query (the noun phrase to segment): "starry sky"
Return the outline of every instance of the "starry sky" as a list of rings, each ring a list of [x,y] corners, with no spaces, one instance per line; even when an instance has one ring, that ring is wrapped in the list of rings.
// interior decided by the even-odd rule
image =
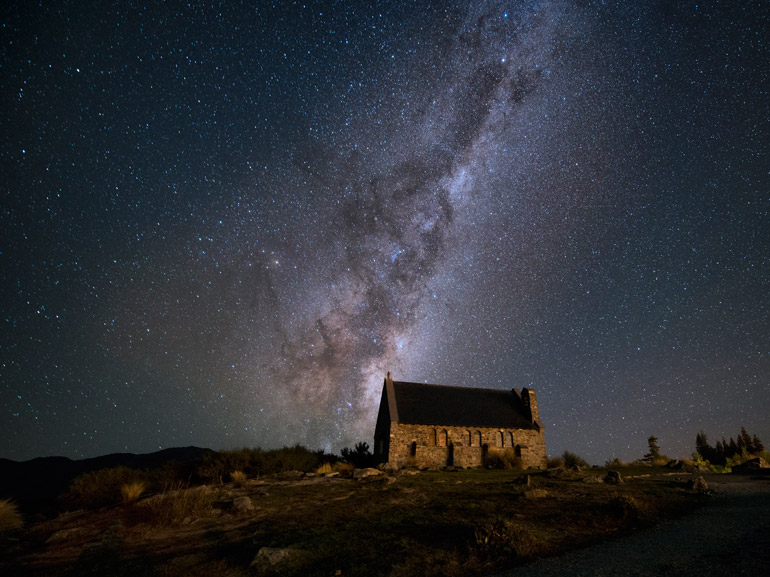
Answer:
[[[688,456],[701,428],[712,442],[746,429],[770,444],[770,5],[765,2],[597,2],[589,1],[427,2],[137,2],[61,2],[10,1],[0,7],[0,158],[2,209],[0,216],[0,457],[22,460],[53,454],[75,458],[192,445],[214,448],[304,446],[334,451],[372,437],[383,378],[486,388],[533,387],[537,392],[549,455],[571,450],[594,463],[642,457],[652,433],[669,456]]]

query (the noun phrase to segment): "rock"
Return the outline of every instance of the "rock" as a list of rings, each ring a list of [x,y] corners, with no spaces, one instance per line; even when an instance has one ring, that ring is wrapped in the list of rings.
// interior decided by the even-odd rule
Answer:
[[[543,489],[530,489],[523,492],[523,497],[526,499],[537,499],[546,497],[549,493]]]
[[[756,457],[732,468],[732,472],[740,472],[755,471],[761,469],[765,469],[770,468],[770,466],[762,457]]]
[[[278,548],[262,547],[250,564],[249,568],[256,571],[259,575],[268,575],[272,573],[277,573],[280,565],[286,564],[293,557],[293,550],[286,548]]]
[[[624,482],[622,476],[619,472],[610,470],[603,479],[605,483],[610,484],[621,484]]]
[[[325,473],[323,476],[326,478],[332,478],[337,477],[341,474],[337,471],[331,471],[333,472]]]
[[[693,479],[688,482],[688,487],[694,491],[699,492],[705,492],[709,489],[708,485],[703,476],[699,476]]]
[[[353,479],[361,479],[376,476],[381,476],[383,473],[377,469],[373,468],[367,468],[363,469],[356,469],[353,474]]]
[[[600,476],[596,475],[589,475],[589,476],[584,477],[583,482],[590,484],[600,484],[604,483],[604,481]]]
[[[245,512],[254,510],[254,506],[251,500],[248,496],[242,496],[234,499],[233,504],[233,509],[238,512]]]
[[[73,536],[84,532],[84,529],[80,527],[75,527],[73,528],[60,530],[53,533],[46,541],[47,544],[58,543],[67,540]]]

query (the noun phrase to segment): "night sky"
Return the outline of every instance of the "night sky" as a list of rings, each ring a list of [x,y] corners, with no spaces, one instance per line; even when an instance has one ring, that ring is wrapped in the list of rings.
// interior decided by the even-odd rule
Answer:
[[[288,2],[160,3],[5,2],[0,10],[0,173],[2,209],[0,216],[0,457],[22,460],[52,454],[75,458],[192,445],[214,448],[304,446],[335,451],[372,438],[383,378],[486,388],[532,387],[536,389],[550,456],[570,449],[593,463],[642,457],[653,433],[665,454],[688,457],[701,428],[712,441],[746,430],[770,442],[770,3],[734,2]]]

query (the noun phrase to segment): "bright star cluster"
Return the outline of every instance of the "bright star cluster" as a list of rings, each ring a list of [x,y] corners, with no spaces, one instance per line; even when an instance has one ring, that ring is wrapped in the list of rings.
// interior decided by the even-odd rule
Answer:
[[[0,216],[0,457],[20,460],[49,455],[80,457],[190,445],[219,448],[302,444],[334,451],[372,437],[383,377],[473,387],[536,389],[550,455],[570,450],[595,463],[641,457],[653,433],[665,454],[688,456],[700,429],[714,439],[746,429],[770,441],[770,52],[767,39],[770,9],[762,3],[455,2],[239,2],[175,5],[126,1],[89,9],[79,2],[13,3],[0,9],[0,139],[2,212]]]

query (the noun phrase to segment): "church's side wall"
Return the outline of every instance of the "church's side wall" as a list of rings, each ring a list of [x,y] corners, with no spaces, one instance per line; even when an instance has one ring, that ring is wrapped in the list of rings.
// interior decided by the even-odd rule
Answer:
[[[388,457],[388,464],[393,467],[400,468],[407,466],[424,466],[435,468],[451,465],[458,467],[482,467],[485,451],[512,449],[522,460],[523,467],[544,467],[547,460],[543,430],[432,426],[391,423]]]

